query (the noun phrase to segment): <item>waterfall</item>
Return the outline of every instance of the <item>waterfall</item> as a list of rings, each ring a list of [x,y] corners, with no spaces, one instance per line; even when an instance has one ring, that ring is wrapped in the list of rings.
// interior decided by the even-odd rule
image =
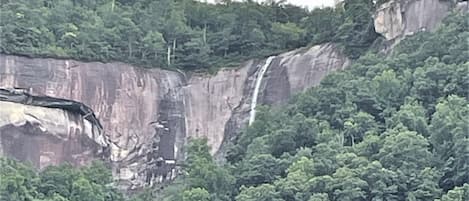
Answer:
[[[254,91],[252,96],[252,100],[250,109],[249,125],[251,125],[255,119],[255,115],[256,111],[255,108],[256,108],[259,91],[263,77],[268,68],[275,57],[276,56],[271,56],[267,58],[265,63],[261,68],[257,76]]]

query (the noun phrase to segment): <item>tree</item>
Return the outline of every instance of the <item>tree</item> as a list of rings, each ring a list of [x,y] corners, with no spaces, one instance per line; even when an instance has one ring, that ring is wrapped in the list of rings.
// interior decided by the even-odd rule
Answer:
[[[142,60],[149,59],[156,62],[161,65],[165,65],[164,60],[165,62],[165,58],[166,42],[163,37],[162,33],[150,31],[145,36],[142,40],[143,45],[143,49],[141,51],[141,58]]]
[[[200,68],[206,68],[210,67],[210,60],[209,56],[211,52],[210,48],[203,40],[200,36],[197,38],[193,38],[176,49],[177,56],[176,59],[176,65],[181,67],[187,70],[192,70]]]
[[[259,154],[242,162],[238,168],[235,172],[236,172],[235,176],[237,176],[238,186],[254,186],[259,185],[264,183],[268,183],[272,182],[284,172],[287,167],[281,160],[276,158],[271,155],[267,154]]]
[[[269,139],[269,143],[271,147],[271,152],[273,156],[278,157],[282,155],[284,153],[292,153],[296,148],[296,144],[294,140],[294,134],[295,136],[294,130],[290,129],[283,129],[276,131]]]
[[[243,185],[248,187],[251,186],[261,185],[260,184],[273,182],[276,178],[282,174],[285,169],[283,168],[280,160],[275,158],[271,155],[265,154],[261,154],[253,157],[242,162],[238,170],[236,170],[237,174],[236,175],[238,183],[238,187]]]
[[[469,182],[469,166],[467,159],[469,156],[469,135],[467,131],[469,130],[469,119],[468,121],[469,112],[468,103],[466,99],[456,96],[449,96],[448,98],[437,104],[435,113],[433,114],[430,128],[431,132],[430,140],[432,143],[436,156],[440,159],[441,163],[439,165],[444,167],[443,169],[444,175],[441,179],[441,184],[446,190]]]
[[[380,108],[386,108],[388,109],[384,112],[388,112],[399,105],[401,105],[404,101],[404,96],[407,92],[406,85],[403,84],[401,80],[396,77],[396,73],[392,70],[387,70],[378,75],[372,79],[371,83],[372,91]],[[381,114],[381,116],[390,116],[385,114]]]
[[[105,201],[124,201],[122,193],[118,192],[112,184],[111,173],[99,162],[94,162],[91,166],[80,169],[74,168],[69,165],[50,166],[38,174],[38,171],[28,164],[22,164],[16,161],[8,159],[0,158],[0,177],[2,182],[0,182],[0,200],[4,200],[8,201],[12,200],[25,201],[86,201],[90,200]]]
[[[366,134],[367,135],[373,134],[378,132],[378,126],[374,119],[370,114],[362,112],[359,112],[346,120],[344,124],[344,138],[346,138],[346,140],[344,141],[346,145],[349,145],[354,146],[356,142],[357,143],[361,142],[364,138]]]
[[[96,160],[92,162],[89,166],[83,168],[81,171],[83,174],[84,178],[93,183],[101,185],[105,185],[111,183],[112,183],[112,173],[110,172],[108,167],[101,161]]]
[[[58,194],[53,194],[51,198],[46,199],[43,201],[70,201],[66,198],[65,198],[62,196]]]
[[[209,148],[207,144],[207,139],[195,139],[190,141],[187,150],[188,155],[186,161],[187,166],[185,169],[186,175],[184,179],[186,182],[185,186],[186,186],[188,194],[195,194],[198,196],[202,194],[200,189],[203,189],[219,199],[224,199],[226,196],[231,194],[233,182],[234,178],[230,174],[225,168],[219,167],[215,164],[211,155],[210,156]],[[195,189],[199,188],[199,190]]]
[[[359,176],[350,169],[346,168],[339,168],[333,175],[334,180],[332,186],[331,186],[333,194],[334,200],[353,201],[364,200],[366,197],[366,191],[368,187],[368,183],[356,176]]]
[[[40,191],[47,195],[52,195],[56,193],[69,199],[72,193],[71,190],[73,186],[74,181],[79,178],[79,173],[75,170],[69,165],[63,165],[59,166],[50,166],[40,173],[41,183],[39,187]]]
[[[168,64],[166,65],[170,66],[175,61],[170,61],[175,58],[175,53],[176,49],[178,46],[178,40],[182,40],[182,39],[189,30],[189,29],[186,25],[186,19],[184,16],[183,12],[185,12],[180,8],[182,7],[176,7],[175,4],[171,4],[173,5],[170,10],[168,15],[166,18],[166,22],[163,26],[163,33],[165,40],[169,42],[168,47],[168,55],[167,53],[168,60]]]
[[[274,35],[271,37],[273,37],[273,41],[278,41],[275,44],[279,45],[279,49],[295,47],[299,44],[301,44],[300,39],[302,39],[305,31],[293,23],[273,23],[271,29]]]
[[[385,138],[383,146],[379,153],[380,157],[380,161],[383,166],[391,170],[398,170],[398,169],[411,171],[420,170],[427,166],[429,166],[431,161],[431,154],[429,151],[429,142],[423,136],[419,135],[415,132],[409,131],[400,131],[394,130]]]
[[[336,142],[332,143],[321,143],[314,147],[313,150],[313,154],[315,170],[318,171],[314,174],[317,176],[327,175],[331,175],[335,172],[338,167],[336,156],[342,152],[342,148],[341,150],[342,145]]]
[[[441,190],[438,185],[438,179],[440,176],[438,172],[434,169],[429,168],[425,168],[416,176],[412,178],[408,179],[414,182],[408,184],[407,187],[409,192],[407,195],[407,200],[422,200],[420,201],[429,200],[433,200],[439,197],[441,193]]]
[[[410,131],[414,131],[426,137],[430,136],[429,135],[429,129],[427,123],[428,120],[425,108],[416,101],[412,101],[401,106],[399,111],[398,111],[387,121],[388,127],[393,128],[400,126],[405,126]]]
[[[316,8],[305,18],[301,19],[301,27],[306,30],[305,33],[307,41],[313,44],[319,44],[332,41],[337,33],[337,31],[340,25],[341,18],[341,14],[338,9],[326,8],[321,8],[323,9]]]
[[[195,188],[188,190],[184,191],[183,196],[183,201],[210,201],[210,195],[205,189],[199,188]]]
[[[369,188],[367,197],[373,200],[381,200],[396,201],[403,199],[399,197],[398,182],[398,175],[393,171],[387,169],[382,166],[380,162],[376,161],[371,161],[364,169],[360,174],[360,178],[361,178],[368,183]]]
[[[330,201],[330,199],[329,199],[327,194],[323,193],[319,193],[317,194],[313,194],[308,201]]]
[[[101,188],[100,188],[96,185],[94,185],[84,178],[80,177],[75,181],[73,182],[71,191],[70,200],[71,201],[94,200],[97,201],[104,201],[104,195]]]
[[[375,160],[379,158],[377,155],[381,149],[383,145],[383,141],[379,136],[373,135],[369,135],[364,138],[363,142],[362,142],[354,147],[354,148],[358,154],[358,155],[366,157],[367,159],[371,161]]]
[[[434,106],[438,98],[444,96],[452,94],[459,95],[466,95],[460,92],[461,90],[458,86],[462,87],[466,85],[461,82],[468,79],[459,76],[466,74],[463,71],[464,65],[449,65],[441,63],[438,58],[432,57],[425,60],[424,66],[416,69],[413,76],[415,80],[412,92],[417,94],[417,98],[425,105]],[[459,82],[461,83],[454,83]]]
[[[295,148],[308,147],[312,147],[312,146],[317,144],[319,140],[319,136],[321,132],[321,123],[316,120],[317,119],[308,118],[302,114],[298,112],[291,120],[291,126],[294,131],[294,134],[293,139],[295,143]]]
[[[58,1],[53,0],[39,1],[20,1],[5,1],[1,8],[1,37],[0,50],[4,53],[22,54],[33,56],[44,56],[106,62],[119,61],[151,67],[171,66],[190,70],[201,69],[213,69],[220,66],[235,65],[244,60],[273,54],[283,50],[331,41],[335,38],[342,38],[346,31],[340,33],[336,31],[341,25],[343,11],[339,9],[317,9],[311,12],[304,8],[281,1],[273,1],[266,3],[258,3],[254,1],[233,2],[229,0],[219,4],[211,4],[188,0],[178,1],[163,0],[155,1],[139,0],[133,1],[123,0],[117,1],[113,0],[87,1],[68,0]],[[361,25],[363,20],[361,16],[346,15],[357,25]],[[366,42],[361,42],[342,40],[341,45],[348,47]],[[463,45],[454,50],[462,51]],[[360,32],[361,27],[354,31]]]
[[[461,187],[456,187],[445,194],[443,195],[441,199],[435,200],[438,201],[461,201],[468,200],[469,198],[469,184],[465,184]]]
[[[372,1],[366,0],[345,0],[343,6],[344,9],[343,14],[343,19],[344,23],[340,25],[337,33],[334,39],[343,45],[344,51],[349,57],[353,58],[357,58],[366,51],[366,50],[374,41],[378,36],[374,29],[373,19],[372,18],[371,13],[373,6]]]
[[[272,153],[272,149],[270,144],[269,141],[272,141],[268,139],[267,136],[261,136],[263,137],[258,137],[253,140],[251,144],[249,144],[246,151],[245,158],[251,158],[255,156],[255,155],[264,154],[270,154]]]
[[[31,200],[38,194],[35,188],[36,188],[39,183],[39,180],[36,173],[29,166],[20,163],[16,161],[3,158],[0,158],[0,199],[13,200]]]
[[[299,160],[294,162],[288,169],[288,174],[286,178],[282,180],[278,180],[275,185],[276,185],[279,193],[284,200],[306,200],[309,196],[309,187],[308,182],[314,175],[315,170],[313,165],[314,161],[306,157],[301,157]]]
[[[275,191],[275,187],[273,185],[267,184],[263,184],[257,187],[247,187],[249,188],[243,187],[242,186],[240,194],[236,197],[236,201],[280,201],[282,200],[279,195],[279,193]]]

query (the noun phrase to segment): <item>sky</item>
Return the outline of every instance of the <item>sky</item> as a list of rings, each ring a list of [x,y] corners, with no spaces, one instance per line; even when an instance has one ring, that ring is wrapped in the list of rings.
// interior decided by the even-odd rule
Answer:
[[[328,6],[334,6],[334,0],[287,0],[289,3],[301,6],[306,6],[310,8],[311,9],[315,7]],[[214,2],[214,0],[208,0],[208,2]]]
[[[334,0],[288,0],[288,2],[296,5],[307,6],[310,8],[318,7],[323,6],[334,6]]]

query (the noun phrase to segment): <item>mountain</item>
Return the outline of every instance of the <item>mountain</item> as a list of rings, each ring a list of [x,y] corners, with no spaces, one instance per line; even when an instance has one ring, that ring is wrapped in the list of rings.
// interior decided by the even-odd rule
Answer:
[[[327,74],[347,68],[353,62],[335,42],[329,42],[287,52],[261,59],[251,59],[234,68],[223,68],[212,74],[191,71],[185,72],[174,70],[146,69],[119,62],[86,62],[70,59],[34,58],[4,54],[0,55],[0,88],[9,89],[20,88],[25,90],[2,90],[0,104],[0,153],[5,156],[32,162],[34,166],[41,169],[66,162],[79,166],[86,164],[97,158],[103,159],[111,164],[114,176],[124,188],[135,189],[174,179],[178,173],[178,165],[186,159],[184,149],[188,139],[206,137],[211,148],[210,153],[224,159],[227,143],[237,137],[255,115],[255,107],[259,105],[281,106],[287,103],[293,96],[319,84]],[[392,48],[404,38],[421,31],[432,31],[456,6],[455,2],[435,0],[390,0],[378,6],[373,16],[375,32],[383,38],[383,44],[376,44],[380,49]],[[467,10],[467,2],[457,4]],[[85,112],[74,107],[91,109]],[[89,120],[90,115],[98,120]]]

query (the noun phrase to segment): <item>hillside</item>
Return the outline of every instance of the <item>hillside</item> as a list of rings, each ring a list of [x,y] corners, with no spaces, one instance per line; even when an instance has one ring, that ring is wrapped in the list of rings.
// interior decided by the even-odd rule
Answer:
[[[216,71],[217,67],[237,66],[239,62],[252,58],[257,58],[308,45],[329,42],[335,42],[341,44],[349,56],[358,57],[374,40],[377,36],[373,30],[371,14],[373,5],[370,1],[356,0],[348,2],[344,9],[317,9],[310,12],[304,8],[276,1],[259,4],[253,1],[224,1],[218,4],[208,4],[192,0],[165,0],[153,1],[147,0],[129,1],[103,0],[95,1],[55,0],[37,1],[19,0],[11,1],[2,1],[0,26],[2,30],[0,37],[0,52],[8,54],[26,55],[32,57],[70,58],[85,61],[117,61],[149,67],[180,68],[186,70],[207,70]]]
[[[15,32],[17,41],[3,41],[6,27],[25,28],[33,25],[2,24],[2,37],[0,61],[0,88],[9,88],[0,92],[0,154],[31,164],[25,165],[10,159],[0,159],[0,200],[67,201],[101,200],[106,201],[225,201],[311,201],[412,200],[464,201],[469,199],[469,44],[468,4],[464,2],[431,0],[425,1],[383,1],[347,0],[336,9],[287,12],[291,5],[277,4],[236,3],[226,0],[224,4],[210,5],[188,1],[158,1],[154,7],[138,5],[154,5],[146,1],[69,1],[80,9],[91,8],[87,16],[104,17],[101,9],[136,17],[170,2],[171,12],[181,12],[186,32],[200,32],[202,41],[217,34],[216,20],[202,23],[201,18],[191,22],[194,5],[204,15],[211,12],[229,14],[256,8],[267,20],[264,29],[260,29],[265,36],[275,36],[274,27],[279,24],[289,31],[301,29],[300,39],[292,44],[289,38],[262,41],[257,48],[230,49],[225,56],[209,51],[206,65],[188,66],[178,62],[178,56],[172,57],[177,65],[168,66],[165,60],[137,58],[132,52],[145,46],[140,34],[130,46],[126,39],[114,58],[95,52],[89,58],[59,43],[55,31],[51,47],[61,47],[66,55],[50,52],[38,43],[21,46],[25,35]],[[45,1],[40,6],[32,2],[6,1],[1,13],[20,7],[26,11],[38,9],[36,19],[50,21],[47,9],[57,9],[63,2]],[[198,40],[187,36],[175,39],[176,48],[160,26],[155,26],[165,40],[163,48],[187,56],[189,63],[203,57],[193,52],[180,53],[186,40]],[[234,68],[217,68],[231,61],[274,54],[268,58],[247,60]],[[176,68],[191,70],[217,69],[214,74],[190,71],[175,71]],[[281,10],[288,17],[300,14],[296,20],[289,21],[277,16]],[[140,68],[151,63],[153,67],[169,67],[173,70]],[[172,22],[166,18],[153,17],[151,21]],[[128,17],[139,26],[146,21]],[[279,54],[273,53],[307,45],[311,45]],[[40,30],[54,30],[45,24]],[[240,18],[238,24],[253,19]],[[124,196],[130,191],[139,191],[131,196]],[[84,24],[89,21],[78,18],[77,22]],[[207,41],[206,46],[213,48],[217,46]],[[70,103],[80,106],[81,110],[71,107]],[[269,15],[269,9],[280,9]],[[116,27],[104,25],[114,31]],[[104,163],[91,161],[102,159]]]

